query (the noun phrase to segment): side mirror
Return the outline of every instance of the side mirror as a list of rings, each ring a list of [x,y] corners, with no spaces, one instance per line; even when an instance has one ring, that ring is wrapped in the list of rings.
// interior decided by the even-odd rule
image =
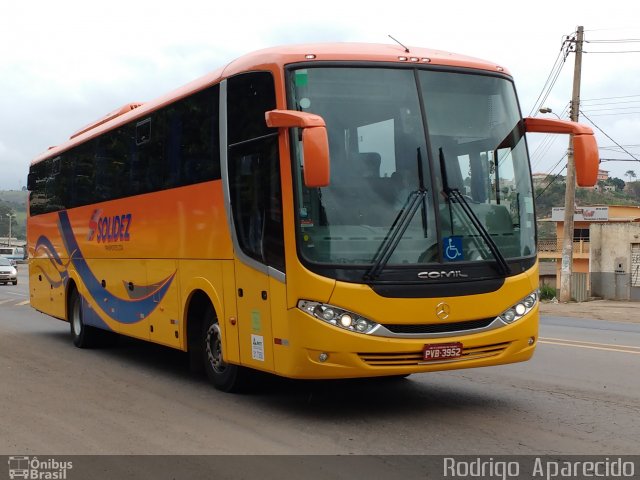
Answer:
[[[528,117],[524,119],[526,132],[569,134],[573,134],[573,152],[576,171],[576,181],[578,186],[585,187],[593,186],[596,184],[599,165],[599,154],[597,144],[592,129],[579,123],[569,121],[541,118]]]
[[[328,140],[325,122],[322,117],[311,113],[287,110],[273,110],[265,113],[267,126],[278,128],[301,128],[304,160],[304,182],[306,187],[324,187],[329,185],[330,177],[330,166]]]

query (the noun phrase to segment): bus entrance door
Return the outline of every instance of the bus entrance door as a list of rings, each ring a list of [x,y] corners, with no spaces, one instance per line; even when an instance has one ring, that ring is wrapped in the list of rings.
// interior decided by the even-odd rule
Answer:
[[[240,358],[243,365],[262,370],[273,371],[274,367],[273,358],[273,345],[270,309],[269,278],[267,274],[257,270],[236,259],[235,264],[237,306]]]
[[[150,260],[147,264],[147,277],[153,291],[153,302],[155,306],[154,312],[150,317],[150,337],[152,341],[177,348],[180,344],[179,331],[179,312],[178,289],[176,274],[176,260]]]

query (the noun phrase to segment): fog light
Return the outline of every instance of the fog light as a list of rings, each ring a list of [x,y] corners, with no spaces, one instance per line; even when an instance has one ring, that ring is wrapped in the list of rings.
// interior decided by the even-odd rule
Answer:
[[[344,327],[346,328],[351,326],[353,320],[351,316],[348,314],[343,314],[340,318],[340,324]]]
[[[359,332],[365,332],[368,330],[369,326],[368,322],[361,318],[359,319],[358,319],[355,325],[355,329]]]
[[[535,341],[535,337],[530,337],[528,340],[528,345],[530,346],[534,345]]]
[[[323,352],[319,354],[318,359],[321,362],[325,362],[327,361],[329,356],[327,353]]]
[[[332,320],[335,315],[334,311],[330,308],[328,308],[323,311],[322,315],[325,320]]]

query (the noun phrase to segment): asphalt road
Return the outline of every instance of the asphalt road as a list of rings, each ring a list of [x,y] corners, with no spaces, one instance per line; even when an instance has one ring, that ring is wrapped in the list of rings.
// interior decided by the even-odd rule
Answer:
[[[217,392],[202,378],[189,373],[186,356],[178,351],[127,339],[111,349],[81,350],[72,346],[67,324],[36,312],[27,305],[26,266],[21,267],[19,286],[0,286],[0,455],[128,454],[486,454],[640,454],[640,324],[544,316],[541,323],[541,340],[533,360],[525,363],[482,369],[415,375],[403,380],[305,382],[268,378],[252,394],[236,395]]]

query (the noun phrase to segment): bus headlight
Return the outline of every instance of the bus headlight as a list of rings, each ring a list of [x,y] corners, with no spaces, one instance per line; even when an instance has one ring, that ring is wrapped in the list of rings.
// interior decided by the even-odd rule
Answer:
[[[510,324],[518,320],[532,310],[539,300],[538,290],[536,290],[506,310],[497,317],[505,324]]]
[[[334,306],[312,301],[304,300],[299,300],[298,305],[299,309],[312,316],[325,322],[343,329],[359,333],[370,334],[380,325],[372,321],[357,314]]]

